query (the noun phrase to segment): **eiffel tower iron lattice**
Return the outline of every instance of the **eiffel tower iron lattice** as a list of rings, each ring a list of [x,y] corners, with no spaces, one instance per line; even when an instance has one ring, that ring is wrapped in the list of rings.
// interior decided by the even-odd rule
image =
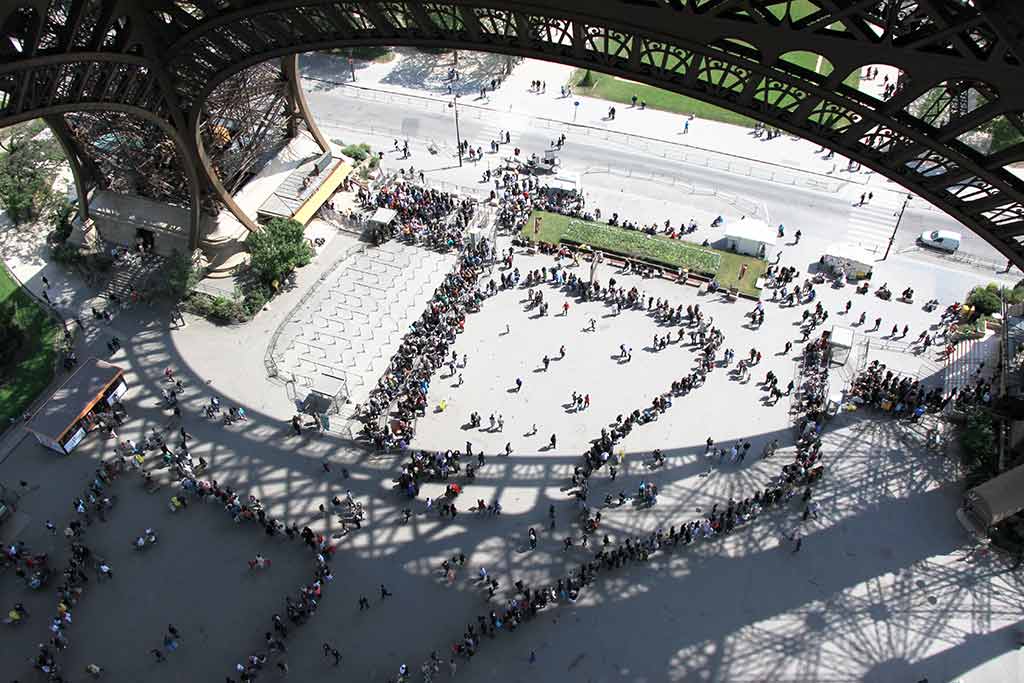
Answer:
[[[1024,161],[1024,6],[1015,0],[606,0],[448,0],[4,0],[0,5],[0,126],[44,116],[70,153],[81,198],[90,185],[130,186],[130,190],[191,207],[191,244],[198,244],[201,212],[225,204],[252,230],[257,226],[241,214],[230,195],[259,155],[281,141],[283,132],[304,124],[323,147],[295,75],[295,55],[307,51],[360,45],[402,45],[480,50],[538,58],[602,71],[688,95],[747,115],[828,147],[912,190],[979,234],[1019,267],[1024,265],[1024,184],[1008,167]],[[843,82],[869,64],[891,64],[901,75],[888,99],[875,98]],[[117,112],[120,116],[104,123],[116,144],[101,149],[83,136],[99,126],[94,112]],[[812,53],[832,67],[825,75],[784,58],[792,52]],[[245,125],[245,149],[223,144]],[[114,178],[116,168],[136,169],[129,178]]]

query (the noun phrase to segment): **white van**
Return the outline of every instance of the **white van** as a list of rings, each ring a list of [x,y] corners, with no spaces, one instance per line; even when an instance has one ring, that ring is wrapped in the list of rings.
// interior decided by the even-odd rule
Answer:
[[[944,230],[923,231],[917,239],[921,244],[944,251],[951,253],[955,252],[959,248],[962,236],[961,233]]]

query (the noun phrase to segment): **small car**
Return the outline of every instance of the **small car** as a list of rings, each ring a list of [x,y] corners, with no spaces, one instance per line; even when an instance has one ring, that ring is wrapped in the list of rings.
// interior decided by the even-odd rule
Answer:
[[[922,231],[917,240],[923,245],[951,253],[955,252],[959,248],[962,236],[961,233],[945,230]]]

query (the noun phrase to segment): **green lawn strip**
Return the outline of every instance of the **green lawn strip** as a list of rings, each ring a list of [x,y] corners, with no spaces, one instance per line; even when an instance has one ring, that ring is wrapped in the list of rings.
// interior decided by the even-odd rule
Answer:
[[[757,279],[762,276],[767,267],[767,263],[763,260],[749,256],[727,252],[716,252],[721,254],[721,262],[717,277],[719,284],[724,287],[737,287],[739,291],[756,296],[760,294],[760,289],[755,286]],[[747,269],[741,281],[739,277],[739,273],[743,264],[747,264]]]
[[[744,293],[758,295],[760,290],[754,284],[766,267],[765,262],[755,258],[698,246],[681,240],[675,240],[662,236],[648,236],[643,233],[540,211],[533,213],[522,231],[525,237],[533,239],[534,218],[542,217],[541,229],[536,238],[544,242],[555,244],[566,242],[585,245],[609,252],[675,268],[684,268],[710,276],[715,276],[723,287],[737,286]],[[739,279],[739,272],[744,262],[748,268],[742,280]]]
[[[34,299],[15,282],[4,268],[0,266],[0,303],[12,302],[16,310],[14,317],[16,326],[26,334],[22,348],[6,366],[0,366],[0,432],[7,426],[12,418],[19,418],[31,403],[47,386],[53,377],[59,328]],[[2,310],[9,313],[10,309],[5,305]]]
[[[584,74],[584,70],[576,70],[570,80],[577,94],[629,105],[633,95],[646,102],[646,107],[681,114],[693,114],[699,118],[718,121],[752,128],[755,123],[754,119],[693,98],[651,86],[619,79],[613,76],[591,71],[592,86],[588,87],[576,85]]]
[[[626,80],[591,70],[587,82],[583,82],[587,70],[577,68],[569,79],[578,94],[629,105],[634,95],[650,108],[682,114],[693,114],[700,118],[749,127],[755,126],[755,119],[694,98],[651,86]],[[792,51],[784,54],[782,59],[813,72],[819,72],[827,77],[834,67],[826,58],[819,61],[819,54],[806,51]],[[797,101],[792,96],[770,92],[756,95],[758,99],[767,100],[775,106],[784,108],[794,105]],[[794,18],[799,19],[817,8],[806,2],[798,2],[793,5]],[[845,84],[855,89],[859,87],[860,73],[857,69],[844,79]]]

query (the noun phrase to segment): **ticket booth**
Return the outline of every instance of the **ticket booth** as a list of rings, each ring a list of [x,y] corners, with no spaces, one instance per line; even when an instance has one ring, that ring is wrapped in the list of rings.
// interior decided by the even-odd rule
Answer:
[[[71,453],[81,442],[89,432],[113,421],[113,405],[128,391],[123,369],[94,357],[82,362],[73,374],[46,401],[32,416],[26,424],[26,428],[43,446],[63,455]]]

